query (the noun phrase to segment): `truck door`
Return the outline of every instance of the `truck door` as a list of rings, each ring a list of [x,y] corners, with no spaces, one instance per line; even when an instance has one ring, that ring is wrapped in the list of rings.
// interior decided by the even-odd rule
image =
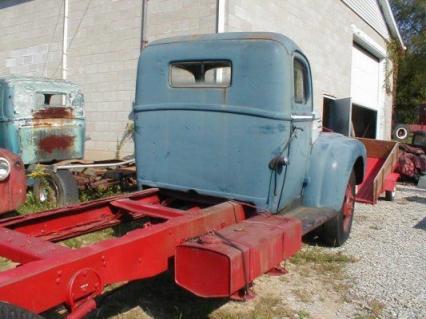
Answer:
[[[307,60],[302,54],[295,52],[293,59],[293,75],[292,79],[293,91],[293,96],[291,100],[291,113],[290,130],[288,148],[283,154],[288,160],[287,166],[283,171],[282,178],[283,184],[281,193],[279,197],[277,206],[280,210],[295,200],[301,197],[311,146],[312,123],[314,119],[313,114],[313,104],[311,74],[309,64]]]

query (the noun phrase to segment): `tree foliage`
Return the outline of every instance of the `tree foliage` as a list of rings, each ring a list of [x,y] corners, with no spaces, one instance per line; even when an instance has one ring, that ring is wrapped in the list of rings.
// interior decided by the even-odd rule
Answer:
[[[398,119],[407,122],[416,121],[416,107],[421,104],[426,102],[426,0],[392,0],[391,5],[402,37],[407,49],[405,53],[398,56],[398,62],[399,66],[398,71],[396,99],[395,100]]]

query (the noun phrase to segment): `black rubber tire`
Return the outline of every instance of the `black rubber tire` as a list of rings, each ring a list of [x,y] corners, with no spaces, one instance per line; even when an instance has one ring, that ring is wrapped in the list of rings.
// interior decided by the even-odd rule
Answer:
[[[352,225],[353,217],[353,210],[349,222],[348,227],[345,231],[344,226],[344,216],[343,207],[346,200],[346,195],[343,201],[342,207],[337,216],[328,221],[318,228],[317,234],[321,243],[326,246],[333,247],[338,247],[343,245],[349,237]],[[352,190],[353,202],[353,206],[355,202],[355,192],[356,180],[354,171],[352,171],[349,179],[348,184],[345,189],[350,185]]]
[[[410,129],[408,125],[403,124],[399,124],[395,126],[395,127],[392,134],[393,138],[398,141],[403,141],[407,139],[410,133]]]
[[[394,201],[395,197],[395,190],[393,191],[386,191],[385,194],[385,200],[388,201]]]
[[[50,201],[52,206],[57,207],[63,207],[69,205],[75,204],[79,202],[79,191],[78,186],[71,172],[67,170],[59,170],[55,172],[49,169],[45,169],[44,171],[46,175],[43,179],[36,179],[33,186],[33,192],[36,199],[40,203],[44,202],[43,197],[47,195],[48,199],[45,199]]]
[[[3,319],[43,319],[43,317],[11,304],[0,302],[0,318]]]

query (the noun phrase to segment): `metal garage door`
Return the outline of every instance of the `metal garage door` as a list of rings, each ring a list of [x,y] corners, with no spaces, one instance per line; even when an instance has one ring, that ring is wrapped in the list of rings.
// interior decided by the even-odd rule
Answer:
[[[352,51],[352,64],[351,87],[351,95],[353,103],[376,110],[379,108],[379,77],[380,63],[379,59],[375,57],[362,48],[354,44]]]

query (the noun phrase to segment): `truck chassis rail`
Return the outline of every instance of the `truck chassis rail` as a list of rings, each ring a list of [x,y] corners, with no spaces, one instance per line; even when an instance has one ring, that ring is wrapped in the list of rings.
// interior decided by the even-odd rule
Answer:
[[[10,218],[0,221],[0,255],[20,265],[17,267],[0,272],[0,300],[34,313],[41,313],[60,305],[66,305],[69,319],[81,318],[96,307],[94,298],[102,293],[105,287],[112,284],[152,277],[168,270],[169,261],[175,257],[176,278],[179,278],[183,287],[203,297],[235,297],[258,276],[279,266],[280,262],[300,250],[303,226],[300,220],[291,216],[279,216],[256,212],[254,207],[238,202],[169,193],[154,188],[143,191],[90,202],[83,204],[30,215]],[[77,249],[66,247],[61,241],[133,221],[138,221],[138,227],[119,237],[108,239]],[[208,257],[226,272],[218,281],[207,280],[200,269],[194,278],[190,273],[198,266],[213,270],[216,266],[206,262]]]

